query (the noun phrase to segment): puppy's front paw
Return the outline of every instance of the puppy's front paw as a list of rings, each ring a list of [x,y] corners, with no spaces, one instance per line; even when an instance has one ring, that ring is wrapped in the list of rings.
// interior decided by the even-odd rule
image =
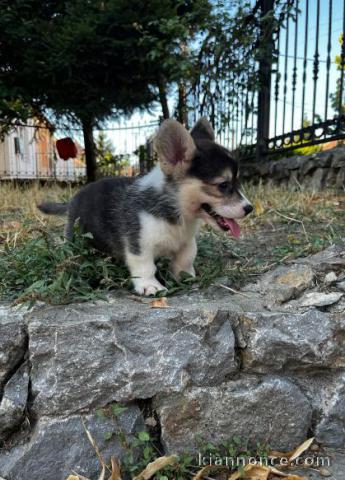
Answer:
[[[133,279],[133,283],[135,291],[140,295],[155,295],[158,291],[167,290],[157,279],[153,278],[135,278],[137,279]]]

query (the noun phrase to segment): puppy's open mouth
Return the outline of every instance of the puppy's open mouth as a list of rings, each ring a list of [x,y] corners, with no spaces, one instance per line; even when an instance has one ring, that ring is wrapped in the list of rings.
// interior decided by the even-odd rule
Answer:
[[[215,212],[209,204],[204,203],[200,206],[206,213],[214,219],[219,227],[230,235],[232,235],[237,238],[240,237],[241,231],[240,227],[236,221],[234,219],[223,217]]]

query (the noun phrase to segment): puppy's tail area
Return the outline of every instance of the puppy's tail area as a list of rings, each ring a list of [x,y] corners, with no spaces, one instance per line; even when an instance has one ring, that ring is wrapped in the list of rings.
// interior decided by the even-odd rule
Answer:
[[[66,214],[68,210],[69,204],[70,203],[59,203],[49,202],[45,202],[37,206],[37,208],[42,212],[46,214],[55,215],[59,215]]]

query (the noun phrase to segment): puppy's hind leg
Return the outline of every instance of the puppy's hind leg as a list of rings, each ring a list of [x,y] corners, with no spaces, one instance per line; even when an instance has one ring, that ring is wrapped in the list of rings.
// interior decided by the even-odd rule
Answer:
[[[185,272],[191,274],[189,275],[195,276],[195,272],[193,264],[197,253],[197,246],[195,238],[192,238],[189,242],[184,245],[175,255],[172,262],[171,269],[173,274],[176,279],[178,279],[181,273],[181,272]]]
[[[134,288],[137,293],[141,295],[153,295],[162,290],[166,290],[155,277],[156,268],[152,252],[147,252],[137,255],[133,254],[127,250],[125,254],[125,259],[131,275]]]
[[[73,217],[69,211],[66,224],[64,230],[64,236],[66,240],[71,242],[73,239],[73,231],[75,220],[74,215]]]

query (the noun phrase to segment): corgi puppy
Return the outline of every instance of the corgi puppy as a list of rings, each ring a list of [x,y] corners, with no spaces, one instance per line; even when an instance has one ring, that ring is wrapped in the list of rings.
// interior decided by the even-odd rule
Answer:
[[[58,214],[67,213],[68,218],[65,231],[66,238],[72,239],[73,225],[78,218],[83,231],[92,233],[93,238],[92,243],[98,249],[112,256],[123,258],[130,272],[135,291],[141,295],[152,295],[165,288],[155,277],[156,269],[155,261],[158,257],[165,256],[171,257],[171,271],[177,279],[182,271],[195,276],[193,264],[197,253],[196,236],[203,220],[214,228],[236,237],[240,237],[240,228],[236,220],[250,213],[254,208],[239,190],[238,165],[227,149],[217,144],[212,127],[206,118],[201,118],[189,133],[181,124],[172,119],[164,121],[157,132],[155,140],[155,148],[158,158],[158,164],[146,175],[135,178],[107,178],[87,185],[75,195],[68,204],[43,203],[37,207],[46,214]]]

